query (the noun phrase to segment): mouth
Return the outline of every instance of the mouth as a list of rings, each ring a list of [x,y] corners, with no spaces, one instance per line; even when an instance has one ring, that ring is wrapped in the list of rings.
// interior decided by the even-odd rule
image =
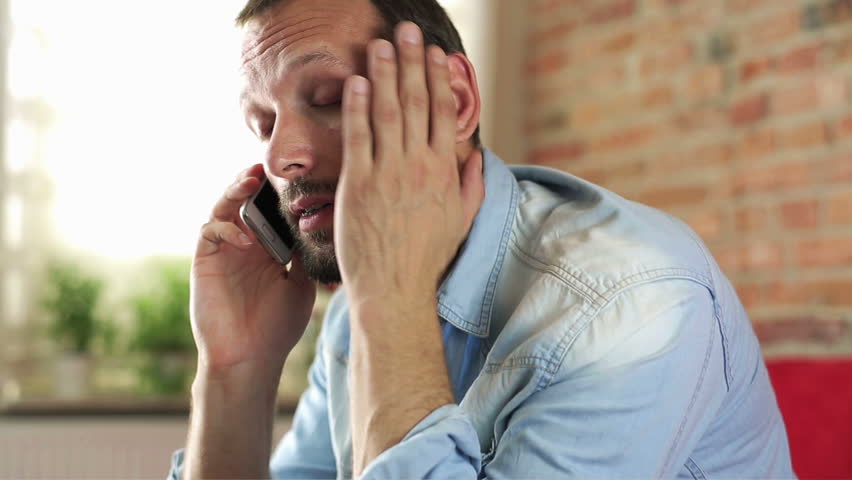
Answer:
[[[321,204],[299,211],[298,214],[299,218],[307,218],[315,215],[324,209],[333,206],[333,203],[329,202],[330,203],[325,203]]]
[[[306,233],[330,226],[333,222],[334,200],[334,196],[311,196],[302,198],[290,204],[290,211],[296,217],[299,226],[299,230]]]

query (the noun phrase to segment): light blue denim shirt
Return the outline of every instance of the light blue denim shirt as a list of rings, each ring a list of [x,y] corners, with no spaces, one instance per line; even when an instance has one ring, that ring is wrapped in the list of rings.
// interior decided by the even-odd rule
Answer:
[[[455,265],[437,295],[447,366],[456,402],[433,411],[407,434],[401,442],[379,455],[364,471],[362,478],[512,479],[793,478],[786,433],[752,326],[732,287],[696,234],[675,218],[567,174],[543,167],[507,166],[486,149],[484,163],[486,197]],[[330,303],[309,378],[310,386],[301,398],[292,427],[274,451],[270,465],[273,478],[352,478],[352,461],[348,377],[349,324],[346,298],[341,289]],[[171,476],[178,476],[183,454],[174,455]]]

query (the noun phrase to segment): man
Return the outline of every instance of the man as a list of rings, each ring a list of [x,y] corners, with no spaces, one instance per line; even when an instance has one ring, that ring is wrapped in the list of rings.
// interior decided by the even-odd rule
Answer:
[[[251,0],[239,18],[245,29],[242,102],[249,127],[267,147],[266,163],[244,170],[216,205],[199,238],[192,276],[192,322],[200,355],[187,448],[174,456],[172,476],[188,478],[516,478],[776,478],[793,476],[784,429],[754,334],[733,290],[695,234],[677,220],[564,173],[538,167],[508,167],[477,143],[480,100],[475,75],[451,23],[434,0]],[[313,280],[343,283],[329,306],[307,392],[302,397],[291,428],[270,458],[272,422],[278,381],[285,359],[304,331],[314,300]],[[264,173],[282,197],[282,210],[300,242],[289,272],[282,272],[238,219],[238,206],[256,190]]]

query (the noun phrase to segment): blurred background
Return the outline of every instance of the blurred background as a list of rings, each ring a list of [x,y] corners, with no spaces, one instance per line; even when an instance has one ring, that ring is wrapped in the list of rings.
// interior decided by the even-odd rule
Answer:
[[[101,0],[0,0],[0,417],[0,478],[148,478],[165,476],[171,451],[183,445],[195,352],[188,321],[188,269],[197,233],[215,199],[241,168],[261,160],[261,151],[243,124],[237,104],[239,33],[232,24],[244,1],[120,2]],[[564,170],[684,219],[702,236],[736,287],[751,316],[778,388],[800,476],[852,477],[852,419],[840,413],[852,400],[852,330],[852,0],[443,0],[476,67],[483,97],[482,140],[508,163],[542,165]],[[322,292],[310,330],[285,367],[276,437],[287,429],[289,413],[302,389],[328,292]],[[822,422],[835,425],[816,437],[802,429]]]

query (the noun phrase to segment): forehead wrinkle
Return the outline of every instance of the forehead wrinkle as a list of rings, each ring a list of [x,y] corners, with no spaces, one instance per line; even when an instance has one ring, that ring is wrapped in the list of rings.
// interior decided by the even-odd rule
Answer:
[[[260,37],[254,41],[245,41],[241,54],[244,64],[262,55],[275,46],[292,36],[298,35],[300,26],[303,31],[311,30],[320,27],[329,27],[334,28],[334,24],[329,16],[312,16],[290,23],[285,22],[272,27],[269,27],[263,31]],[[302,23],[317,21],[321,23],[312,26],[302,27]],[[285,41],[285,47],[294,41]]]

